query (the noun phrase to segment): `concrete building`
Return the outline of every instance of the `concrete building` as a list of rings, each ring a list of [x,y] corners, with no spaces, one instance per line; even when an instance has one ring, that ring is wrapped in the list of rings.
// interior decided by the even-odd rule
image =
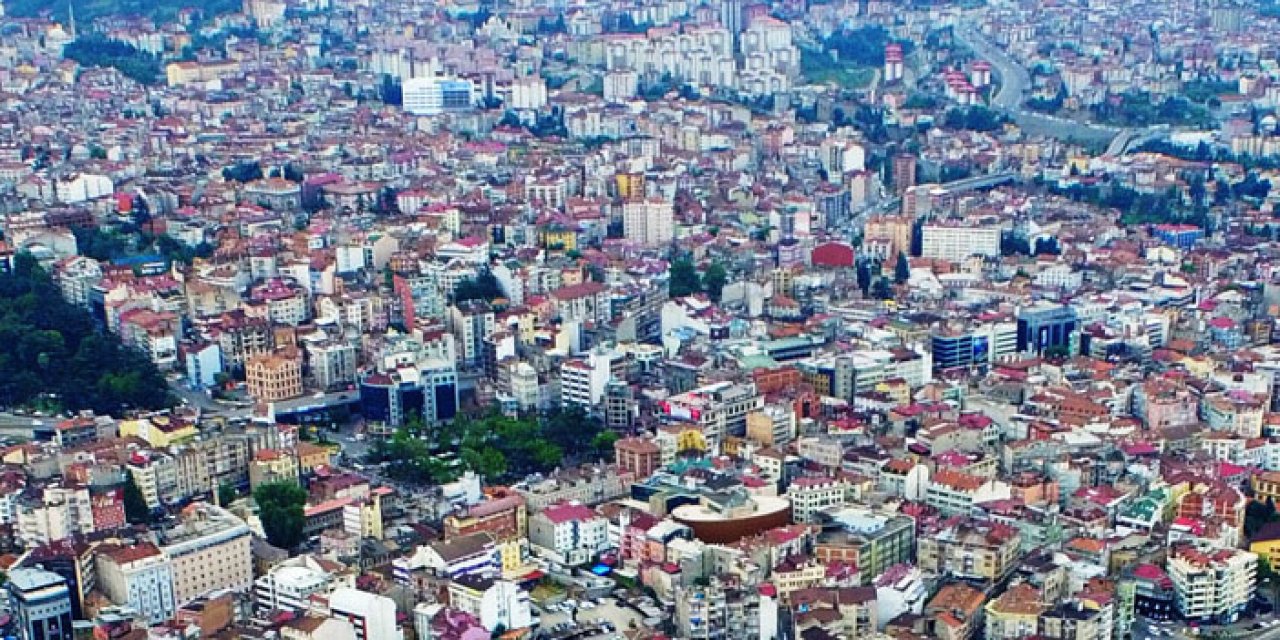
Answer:
[[[535,551],[551,560],[562,564],[575,565],[586,563],[608,546],[608,520],[579,503],[562,503],[551,506],[539,513],[530,517],[528,522],[530,542]]]
[[[632,473],[636,479],[645,479],[654,473],[661,465],[661,448],[649,438],[630,437],[618,440],[614,445],[615,453],[615,461],[618,467]]]
[[[843,506],[846,502],[847,483],[843,479],[824,476],[806,476],[793,479],[785,494],[791,500],[793,517],[796,523],[815,523],[819,521],[819,515],[830,508]]]
[[[1202,544],[1177,544],[1172,548],[1167,564],[1167,572],[1172,581],[1178,610],[1185,619],[1202,623],[1227,624],[1235,622],[1253,597],[1255,591],[1258,556],[1254,553],[1237,549],[1217,548]]]
[[[475,367],[481,364],[484,352],[484,341],[495,331],[495,316],[491,307],[482,301],[470,300],[462,302],[449,308],[449,329],[454,334],[458,350],[459,363],[463,368]]]
[[[443,77],[427,77],[423,78],[411,78],[404,81],[402,87],[402,105],[405,111],[416,116],[435,116],[449,112],[468,111],[476,105],[475,88],[471,80]]]
[[[589,356],[585,358],[569,360],[562,365],[560,371],[561,404],[566,407],[575,406],[589,412],[598,409],[602,402],[606,388],[611,376],[608,358]]]
[[[297,457],[290,452],[280,450],[263,448],[257,451],[249,465],[249,478],[251,490],[262,484],[282,481],[297,482],[299,475],[299,467]]]
[[[946,515],[967,515],[974,505],[997,500],[1008,500],[1011,496],[1011,488],[1007,483],[993,479],[948,469],[936,471],[929,477],[924,501]]]
[[[295,348],[290,347],[268,354],[252,357],[245,364],[246,381],[249,394],[258,402],[276,402],[301,396],[303,392],[302,377],[302,354]]]
[[[451,581],[448,586],[449,600],[451,606],[476,616],[484,627],[491,632],[500,629],[511,630],[524,629],[532,626],[532,610],[528,593],[515,583],[498,579],[475,576],[462,576]]]
[[[1019,352],[1030,352],[1039,355],[1050,349],[1065,350],[1069,353],[1074,353],[1078,338],[1076,334],[1079,324],[1075,309],[1069,306],[1048,302],[1041,302],[1018,309],[1017,314],[1017,348]]]
[[[958,263],[972,256],[997,257],[1001,255],[1000,249],[1001,229],[993,226],[989,227],[962,225],[927,224],[922,227],[921,253],[922,257]]]
[[[179,606],[216,589],[229,589],[245,591],[251,588],[253,579],[252,556],[250,549],[251,532],[245,522],[224,509],[207,503],[195,503],[184,509],[175,525],[155,533],[160,548],[172,562],[174,582],[174,597]]]
[[[160,549],[149,541],[128,546],[106,545],[98,547],[96,559],[97,584],[112,602],[130,607],[153,625],[172,619],[177,611],[174,590],[172,564]]]
[[[777,589],[768,583],[757,588],[732,587],[713,579],[709,585],[680,587],[675,590],[674,622],[678,637],[696,639],[720,638],[724,639],[745,638],[772,640],[779,637],[779,595]]]
[[[626,202],[623,205],[623,221],[624,237],[629,241],[645,246],[658,246],[672,242],[674,235],[674,215],[673,204],[669,201],[658,198],[651,198]]]
[[[357,640],[400,640],[402,635],[396,624],[396,606],[394,601],[386,597],[351,588],[344,587],[335,590],[329,598],[330,616],[348,621],[355,629]]]
[[[18,632],[22,640],[73,640],[72,613],[70,593],[64,578],[55,573],[37,568],[19,568],[11,571],[8,576],[8,589]]]
[[[253,593],[257,606],[264,610],[304,612],[313,608],[312,596],[330,594],[336,586],[334,573],[341,566],[326,560],[306,555],[289,559],[274,566],[267,572],[255,580]]]
[[[757,392],[754,383],[737,384],[727,381],[706,386],[673,396],[660,403],[660,410],[663,417],[675,421],[689,422],[700,426],[708,442],[718,445],[723,437],[733,435],[739,436],[745,434],[747,415],[764,407],[764,397]]]
[[[921,532],[917,542],[917,564],[924,571],[961,578],[997,582],[1007,576],[1014,568],[1019,553],[1021,538],[1017,530],[1009,525],[964,520],[947,524],[935,532]]]

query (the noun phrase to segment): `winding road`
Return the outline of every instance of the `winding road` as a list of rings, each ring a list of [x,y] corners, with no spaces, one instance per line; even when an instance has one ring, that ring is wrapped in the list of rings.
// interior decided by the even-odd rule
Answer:
[[[1133,134],[1132,130],[1111,126],[1081,122],[1028,110],[1024,105],[1028,88],[1031,84],[1030,74],[1023,66],[1000,48],[967,24],[958,24],[953,31],[957,40],[968,47],[978,56],[989,61],[1000,81],[999,91],[992,97],[991,107],[1008,115],[1025,131],[1030,134],[1083,142],[1108,143],[1108,153],[1115,147],[1121,155],[1131,146],[1127,138]]]

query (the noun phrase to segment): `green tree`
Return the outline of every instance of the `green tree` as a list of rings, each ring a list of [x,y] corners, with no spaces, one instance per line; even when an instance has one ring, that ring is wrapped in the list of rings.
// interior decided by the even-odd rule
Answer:
[[[88,67],[113,67],[126,77],[142,84],[154,84],[159,81],[161,74],[160,62],[156,57],[141,51],[124,42],[107,38],[96,34],[91,34],[77,39],[63,48],[63,56]]]
[[[883,300],[888,300],[894,297],[891,281],[886,277],[882,276],[876,280],[872,287],[871,296],[876,299]]]
[[[704,273],[701,280],[702,287],[713,301],[718,302],[721,300],[723,289],[727,282],[727,272],[724,266],[718,262],[713,262]]]
[[[29,254],[21,253],[15,257],[13,270],[0,275],[0,405],[19,406],[53,398],[66,410],[90,409],[102,414],[113,414],[128,409],[160,409],[172,404],[165,379],[146,356],[121,344],[115,336],[100,333],[87,312],[66,302],[43,270]]]
[[[505,456],[495,448],[487,447],[480,449],[468,448],[462,451],[463,462],[473,471],[486,479],[499,478],[505,475],[507,471],[507,462]]]
[[[670,264],[669,293],[670,297],[682,297],[701,292],[702,284],[695,266],[691,260],[683,257],[675,260]]]
[[[910,279],[910,267],[909,262],[905,254],[900,252],[895,267],[895,282],[898,284],[904,284]]]
[[[131,472],[126,478],[123,497],[126,519],[130,524],[144,524],[150,521],[150,510],[143,494]]]
[[[614,445],[620,438],[619,434],[613,431],[607,430],[599,432],[592,440],[592,448],[597,458],[606,460],[614,458]]]
[[[871,265],[866,261],[858,261],[856,269],[856,281],[859,288],[865,296],[869,295],[872,279]]]
[[[1265,525],[1278,519],[1274,502],[1268,497],[1266,501],[1253,500],[1248,503],[1245,513],[1244,530],[1246,537],[1252,537]]]
[[[504,295],[501,285],[491,271],[486,268],[479,273],[475,279],[465,279],[459,282],[454,290],[454,303],[470,300],[482,300],[491,302]]]
[[[306,501],[306,493],[297,482],[284,480],[259,485],[252,494],[259,509],[259,517],[269,543],[276,547],[287,550],[292,549],[303,541],[303,529],[305,522],[304,506]]]
[[[238,492],[235,486],[227,482],[222,482],[218,488],[218,501],[221,506],[226,507],[235,501],[238,497]]]

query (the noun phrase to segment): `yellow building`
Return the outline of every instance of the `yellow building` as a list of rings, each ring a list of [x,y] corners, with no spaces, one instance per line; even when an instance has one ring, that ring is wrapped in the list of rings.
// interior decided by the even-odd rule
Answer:
[[[145,441],[154,448],[163,448],[192,439],[198,432],[195,424],[174,417],[170,415],[153,415],[137,419],[122,421],[120,425],[120,434],[121,438],[136,437]]]
[[[524,567],[524,559],[525,555],[524,550],[526,540],[513,538],[505,541],[499,541],[494,544],[500,556],[503,575],[509,575],[519,571]]]
[[[682,430],[678,433],[676,439],[678,452],[695,450],[705,452],[708,448],[705,436],[700,429],[692,428]]]
[[[644,174],[640,173],[619,173],[616,176],[618,194],[619,198],[625,200],[645,197],[646,193],[646,182]]]
[[[1261,502],[1271,499],[1273,502],[1280,503],[1280,472],[1271,471],[1262,473],[1254,476],[1251,481],[1255,495],[1255,499]]]
[[[899,405],[905,405],[910,404],[911,398],[911,390],[909,384],[904,380],[900,378],[878,383],[875,389],[877,392],[884,393],[890,397],[892,401]]]
[[[170,87],[176,87],[194,83],[206,82],[220,78],[237,76],[241,73],[240,63],[236,61],[215,61],[202,63],[190,61],[169,63],[166,68],[166,79]]]
[[[332,465],[331,461],[333,452],[329,447],[317,445],[309,442],[300,442],[297,446],[298,467],[300,472],[305,474],[314,472],[319,467]]]
[[[374,490],[366,500],[355,500],[343,506],[343,527],[347,532],[358,535],[363,538],[382,539],[384,534],[382,524],[381,497],[391,491],[385,486]]]
[[[295,348],[286,348],[273,353],[254,357],[248,360],[245,367],[246,379],[249,395],[259,402],[275,402],[300,396],[303,392],[301,369],[302,363],[300,351]]]
[[[270,449],[260,449],[255,455],[249,466],[249,476],[251,490],[262,484],[283,481],[297,481],[299,467],[295,457],[286,452]]]
[[[1041,600],[1039,591],[1033,586],[1023,583],[1011,587],[999,597],[988,602],[985,607],[985,620],[986,638],[994,640],[1015,640],[1035,635],[1040,615],[1049,608]]]
[[[1273,570],[1280,567],[1280,523],[1267,523],[1251,539],[1249,550],[1258,555],[1260,561],[1269,562]]]
[[[571,251],[576,250],[577,233],[572,229],[558,223],[554,223],[543,226],[539,231],[540,241],[542,248],[553,251]]]

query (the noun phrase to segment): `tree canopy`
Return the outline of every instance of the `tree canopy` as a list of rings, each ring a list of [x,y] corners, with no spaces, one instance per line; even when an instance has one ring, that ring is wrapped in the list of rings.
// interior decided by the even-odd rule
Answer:
[[[127,522],[134,524],[146,524],[150,519],[150,510],[144,496],[131,473],[127,475],[123,493],[123,504]]]
[[[701,282],[695,266],[692,261],[683,257],[675,260],[670,264],[669,293],[671,297],[687,296],[701,291]]]
[[[453,293],[454,303],[469,300],[482,300],[490,302],[505,295],[497,279],[487,268],[480,272],[476,278],[462,280],[456,286]]]
[[[711,264],[704,273],[702,277],[701,283],[711,300],[719,302],[721,299],[723,289],[727,282],[727,273],[725,267],[721,264],[717,262]]]
[[[115,336],[98,333],[88,312],[66,302],[45,271],[28,254],[18,254],[13,272],[0,275],[0,404],[7,406],[30,404],[41,398],[53,399],[63,410],[91,409],[100,414],[112,414],[128,409],[161,409],[173,404],[164,376],[146,356],[123,345]]]
[[[582,461],[612,456],[613,439],[600,422],[587,416],[581,409],[570,407],[541,417],[532,415],[516,417],[495,413],[476,418],[459,417],[451,423],[432,428],[414,416],[389,439],[375,442],[370,452],[370,462],[388,462],[387,475],[403,481],[440,484],[455,480],[465,470],[470,470],[490,480],[518,479],[532,473],[544,473],[565,464],[566,459]]]
[[[252,494],[259,509],[259,516],[268,542],[276,547],[287,550],[294,548],[303,541],[303,530],[305,522],[305,505],[307,494],[296,481],[283,480],[259,485]]]
[[[841,61],[866,66],[877,67],[883,65],[885,46],[891,41],[888,31],[881,25],[871,25],[855,29],[844,29],[829,36],[824,43],[824,48],[829,50],[834,49],[838,54]],[[895,41],[902,46],[904,54],[909,53],[914,43],[905,41]]]
[[[125,76],[142,84],[156,84],[161,78],[162,72],[159,60],[153,55],[140,51],[130,44],[93,34],[79,38],[75,41],[64,46],[63,56],[84,66],[93,67],[109,67],[117,69]]]

